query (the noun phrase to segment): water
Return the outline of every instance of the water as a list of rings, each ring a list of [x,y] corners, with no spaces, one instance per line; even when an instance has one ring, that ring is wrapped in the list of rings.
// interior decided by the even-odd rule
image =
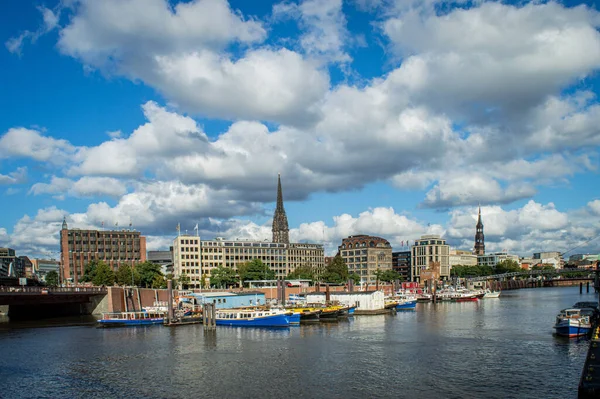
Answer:
[[[596,300],[593,294],[579,295],[578,287],[505,291],[500,299],[488,299],[473,303],[417,304],[417,311],[381,316],[360,316],[338,323],[324,323],[287,329],[251,329],[219,327],[214,334],[204,332],[201,325],[168,328],[160,326],[111,329],[98,329],[85,324],[89,319],[70,320],[76,325],[65,327],[31,328],[32,324],[24,325],[0,324],[0,398],[112,398],[129,397],[152,398],[312,398],[316,397],[349,398],[576,398],[578,383],[588,345],[588,340],[566,339],[553,336],[552,324],[558,311],[582,300]]]

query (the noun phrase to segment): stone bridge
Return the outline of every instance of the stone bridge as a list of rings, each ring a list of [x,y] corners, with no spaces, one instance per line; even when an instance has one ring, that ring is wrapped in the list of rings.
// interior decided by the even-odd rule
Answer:
[[[55,288],[39,287],[26,287],[0,286],[0,305],[8,306],[8,315],[14,319],[37,318],[98,313],[107,310],[107,289],[99,287],[59,287]]]

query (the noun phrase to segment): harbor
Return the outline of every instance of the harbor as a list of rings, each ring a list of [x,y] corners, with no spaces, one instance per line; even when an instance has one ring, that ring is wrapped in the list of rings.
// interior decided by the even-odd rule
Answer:
[[[213,397],[259,397],[274,398],[297,395],[302,391],[304,397],[319,395],[354,398],[364,397],[425,398],[437,397],[458,398],[576,398],[578,384],[590,341],[586,338],[563,338],[555,335],[552,327],[557,311],[580,301],[593,301],[597,297],[592,293],[579,293],[578,286],[539,289],[526,289],[503,292],[500,299],[459,302],[418,303],[414,311],[344,318],[334,323],[311,323],[292,328],[249,328],[217,326],[214,334],[206,334],[202,325],[191,325],[173,329],[155,326],[106,329],[97,329],[93,322],[86,326],[35,328],[20,328],[18,323],[0,326],[0,342],[7,350],[1,364],[3,369],[11,370],[11,378],[0,382],[0,389],[10,398],[27,398],[27,388],[44,387],[38,394],[53,397],[71,397],[82,392],[91,397],[137,396],[155,398],[190,396]],[[267,380],[278,382],[267,388],[263,382]],[[67,351],[68,347],[75,344],[78,351]]]

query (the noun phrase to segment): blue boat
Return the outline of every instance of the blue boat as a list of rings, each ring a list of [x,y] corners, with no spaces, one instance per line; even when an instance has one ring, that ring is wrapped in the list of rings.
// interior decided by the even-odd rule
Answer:
[[[416,299],[414,300],[401,300],[396,306],[396,310],[414,310],[416,307],[417,300]]]
[[[355,312],[356,306],[350,306],[348,309],[348,314],[349,316],[353,316]]]
[[[291,320],[295,320],[293,313],[276,309],[219,309],[216,313],[216,324],[223,326],[256,327],[287,327],[291,324]],[[297,314],[296,317],[299,323],[301,314]]]
[[[127,312],[107,313],[103,313],[101,319],[98,320],[99,325],[104,327],[115,326],[140,326],[158,324],[164,324],[164,313],[143,311],[141,312]]]
[[[575,337],[588,335],[591,331],[592,327],[589,316],[582,315],[580,309],[564,309],[557,315],[554,327],[557,335],[569,337]]]

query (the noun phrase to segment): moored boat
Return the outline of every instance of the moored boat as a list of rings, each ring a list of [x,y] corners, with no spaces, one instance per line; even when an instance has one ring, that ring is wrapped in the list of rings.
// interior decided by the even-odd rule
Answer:
[[[320,318],[321,310],[317,308],[311,307],[293,307],[287,309],[291,311],[295,314],[300,314],[300,323],[307,322],[318,322]]]
[[[416,299],[412,300],[406,299],[399,299],[397,304],[396,306],[396,310],[414,310],[416,307],[417,300]]]
[[[557,335],[569,337],[573,337],[584,336],[591,332],[592,327],[589,316],[582,315],[580,309],[564,309],[557,315],[554,327]]]
[[[488,289],[486,289],[483,298],[499,298],[500,294],[500,291],[492,291]]]
[[[216,313],[216,320],[216,325],[248,327],[286,327],[290,325],[292,320],[296,318],[292,312],[278,309],[237,309],[218,309]],[[299,314],[297,314],[298,323],[300,319]]]
[[[162,324],[164,321],[164,313],[143,311],[141,312],[123,312],[103,313],[98,322],[100,326],[137,326],[158,324]]]

